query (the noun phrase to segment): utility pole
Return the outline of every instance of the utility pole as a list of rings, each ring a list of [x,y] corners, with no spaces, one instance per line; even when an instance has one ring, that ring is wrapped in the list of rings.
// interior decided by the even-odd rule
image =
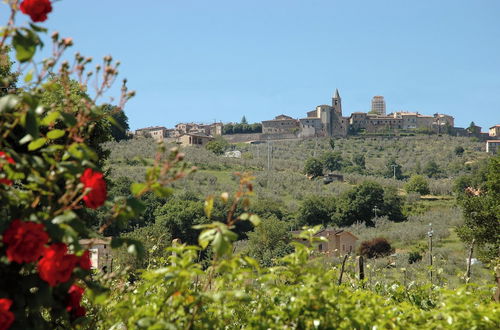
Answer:
[[[377,217],[377,213],[379,210],[377,206],[374,206],[373,210],[375,217]]]
[[[399,166],[396,164],[392,164],[391,166],[393,169],[393,175],[395,181],[396,179],[396,168]]]
[[[429,258],[430,272],[429,272],[431,284],[432,284],[433,278],[433,273],[432,269],[433,265],[432,246],[432,238],[433,236],[432,223],[429,223],[429,229],[428,233],[429,241]]]

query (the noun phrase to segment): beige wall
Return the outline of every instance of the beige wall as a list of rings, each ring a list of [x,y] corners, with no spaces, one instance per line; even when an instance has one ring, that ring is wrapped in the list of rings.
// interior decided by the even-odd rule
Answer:
[[[489,136],[495,137],[500,136],[500,126],[494,126],[489,129]]]
[[[187,135],[180,136],[177,140],[177,142],[181,144],[183,146],[203,146],[205,145],[210,141],[214,139],[210,137],[201,136],[198,136],[186,134]]]

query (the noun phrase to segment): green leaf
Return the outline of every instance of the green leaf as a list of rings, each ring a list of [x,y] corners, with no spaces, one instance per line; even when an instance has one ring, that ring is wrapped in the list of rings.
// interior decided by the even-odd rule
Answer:
[[[53,122],[59,118],[60,113],[58,111],[54,111],[49,113],[42,119],[40,124],[44,126],[48,126],[52,124]]]
[[[28,145],[28,150],[31,151],[36,150],[40,148],[46,143],[47,139],[43,137],[37,139],[33,141],[31,141]]]
[[[210,229],[208,230],[204,230],[199,236],[198,241],[200,246],[204,249],[207,247],[210,242],[214,239],[216,231],[216,229]]]
[[[143,183],[132,183],[130,189],[133,195],[137,196],[141,192],[145,189],[147,185]]]
[[[31,82],[31,81],[33,77],[33,70],[29,70],[29,72],[25,75],[24,80],[27,83]]]
[[[255,226],[258,226],[261,222],[261,220],[259,216],[255,214],[253,214],[249,217],[249,221]]]
[[[60,215],[55,217],[52,221],[53,224],[69,223],[70,222],[76,218],[77,218],[76,214],[73,212],[71,210]]]
[[[31,110],[26,113],[25,122],[25,127],[28,133],[34,138],[38,138],[39,134],[39,128],[38,124],[37,117],[34,111]]]
[[[75,125],[76,125],[77,122],[76,117],[72,114],[65,112],[60,112],[60,114],[63,118],[63,122],[67,125],[65,126],[71,127]]]
[[[26,32],[24,34],[17,30],[13,38],[13,46],[16,52],[16,58],[19,62],[23,63],[31,60],[36,52],[36,47],[40,44],[40,40],[37,34],[33,31],[26,29],[22,30]]]
[[[144,212],[146,208],[145,204],[136,198],[132,197],[128,197],[130,198],[127,198],[127,206],[129,206],[135,214],[135,215],[139,215],[143,213]]]
[[[57,129],[53,129],[55,130],[52,130],[47,133],[47,137],[50,139],[56,139],[61,137],[64,136],[65,132],[64,130]]]
[[[37,32],[46,32],[48,31],[47,28],[42,27],[34,24],[32,23],[29,24],[32,29]]]

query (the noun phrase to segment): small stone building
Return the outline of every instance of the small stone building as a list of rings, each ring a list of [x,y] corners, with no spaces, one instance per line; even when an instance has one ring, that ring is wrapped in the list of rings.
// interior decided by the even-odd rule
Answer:
[[[318,252],[329,254],[335,256],[339,256],[347,254],[355,253],[356,249],[356,242],[358,239],[357,237],[348,231],[343,230],[327,229],[322,230],[315,234],[316,237],[323,237],[328,240],[325,242],[321,242],[318,246]],[[292,234],[299,234],[301,231],[293,231]]]
[[[500,149],[500,140],[487,140],[486,143],[486,152],[488,153],[497,154]]]
[[[500,125],[496,125],[489,128],[489,136],[492,137],[500,137]]]
[[[187,133],[189,134],[184,134],[177,138],[177,143],[178,143],[182,146],[204,146],[209,142],[213,140],[214,138],[210,136],[199,134],[191,134]]]
[[[100,270],[105,272],[112,271],[112,262],[113,264],[111,249],[111,238],[93,238],[91,239],[83,239],[79,240],[79,244],[84,248],[89,250],[90,254],[91,265],[91,269],[95,269]]]
[[[272,120],[262,121],[262,134],[274,134],[291,133],[295,133],[299,128],[299,121],[291,117],[284,115],[279,115]]]

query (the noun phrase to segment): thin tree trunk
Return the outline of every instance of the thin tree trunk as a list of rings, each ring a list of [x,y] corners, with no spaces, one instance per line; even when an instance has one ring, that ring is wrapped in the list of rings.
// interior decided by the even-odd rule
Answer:
[[[359,280],[364,280],[365,276],[364,269],[364,261],[363,256],[359,256],[358,259],[359,278]]]
[[[466,283],[469,283],[471,274],[471,263],[473,252],[475,241],[475,239],[473,239],[471,243],[469,253],[467,265],[466,278],[465,277]]]
[[[339,286],[342,282],[342,279],[345,267],[345,264],[348,257],[348,255],[347,253],[344,257],[341,267],[341,272],[339,277],[338,284]]]

